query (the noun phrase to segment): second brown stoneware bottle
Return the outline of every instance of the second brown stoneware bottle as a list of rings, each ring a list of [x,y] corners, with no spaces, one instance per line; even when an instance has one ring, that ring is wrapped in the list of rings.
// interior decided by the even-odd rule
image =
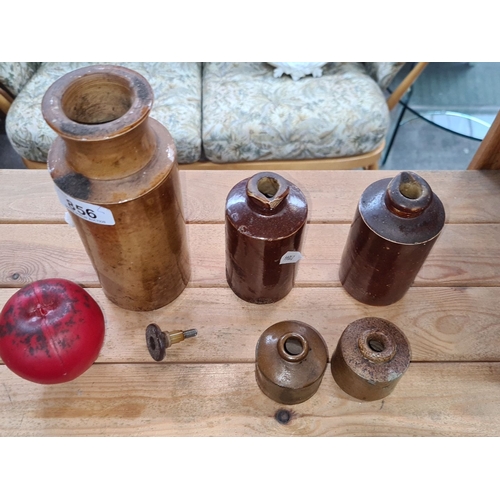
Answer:
[[[226,275],[228,284],[237,296],[246,301],[260,304],[273,303],[285,297],[293,287],[297,264],[299,259],[303,233],[308,211],[305,196],[299,188],[279,175],[271,172],[261,172],[236,184],[229,193],[226,202],[225,224],[226,230]]]
[[[146,311],[160,308],[175,299],[187,285],[190,275],[185,224],[183,213],[175,146],[172,138],[164,126],[149,116],[153,101],[153,92],[148,82],[137,72],[118,66],[99,65],[82,68],[65,75],[54,83],[45,94],[42,104],[44,119],[58,134],[49,152],[48,167],[60,199],[69,212],[95,269],[105,294],[112,302],[125,309]]]
[[[371,305],[389,305],[401,299],[410,287],[442,230],[445,222],[445,211],[442,203],[426,181],[420,176],[411,172],[402,172],[392,179],[382,179],[372,184],[362,193],[343,253],[340,265],[340,280],[346,291],[358,301]]]

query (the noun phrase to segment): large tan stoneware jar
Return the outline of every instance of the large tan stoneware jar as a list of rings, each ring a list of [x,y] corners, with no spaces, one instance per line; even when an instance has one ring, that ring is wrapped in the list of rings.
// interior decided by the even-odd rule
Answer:
[[[48,167],[60,199],[69,212],[94,267],[106,296],[118,306],[132,310],[154,310],[172,302],[183,290],[191,277],[175,146],[172,138],[166,128],[149,116],[153,101],[153,92],[148,82],[137,72],[118,66],[99,65],[79,69],[67,74],[55,82],[47,91],[42,102],[42,109],[45,120],[59,134],[49,152]]]

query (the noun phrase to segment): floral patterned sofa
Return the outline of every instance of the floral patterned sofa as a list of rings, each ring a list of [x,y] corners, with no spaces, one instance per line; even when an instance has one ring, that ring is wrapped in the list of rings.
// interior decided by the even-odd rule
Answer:
[[[155,99],[151,115],[165,125],[172,135],[177,146],[179,163],[191,168],[224,167],[244,168],[243,163],[255,168],[254,162],[275,161],[319,160],[332,161],[332,168],[366,167],[375,169],[389,125],[389,108],[383,91],[404,63],[328,63],[323,68],[323,75],[317,79],[310,76],[295,81],[288,76],[274,78],[272,65],[265,63],[121,63],[114,63],[136,70],[146,78],[153,88]],[[55,134],[45,122],[41,113],[41,101],[48,87],[62,75],[77,68],[97,63],[0,63],[0,83],[14,98],[6,117],[6,131],[12,145],[28,166],[44,163]]]
[[[176,143],[179,163],[192,163],[198,161],[201,155],[201,63],[126,63],[102,63],[105,64],[117,64],[138,71],[148,80],[154,91],[155,101],[150,115],[165,125],[172,135]],[[6,132],[13,147],[27,163],[34,162],[46,162],[50,146],[57,134],[46,124],[41,111],[41,102],[46,91],[51,84],[66,73],[78,68],[95,64],[90,62],[78,63],[29,63],[30,67],[23,66],[22,75],[16,75],[15,68],[7,68],[5,63],[0,63],[0,81],[16,96],[9,110],[6,120]],[[2,74],[10,75],[3,79]]]

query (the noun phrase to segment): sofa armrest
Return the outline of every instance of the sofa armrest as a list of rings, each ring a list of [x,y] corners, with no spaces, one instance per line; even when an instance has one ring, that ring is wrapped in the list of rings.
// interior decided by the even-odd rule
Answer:
[[[14,96],[16,96],[37,70],[40,67],[41,63],[37,62],[0,62],[0,83]]]
[[[428,64],[428,62],[418,62],[403,80],[394,91],[387,99],[387,104],[390,111],[394,108],[401,98],[413,84]]]
[[[402,67],[406,63],[402,62],[365,62],[364,64],[367,72],[379,85],[382,90],[385,90]]]

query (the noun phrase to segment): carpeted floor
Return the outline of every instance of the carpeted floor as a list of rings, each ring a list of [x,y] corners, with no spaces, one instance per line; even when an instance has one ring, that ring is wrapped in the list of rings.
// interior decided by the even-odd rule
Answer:
[[[26,168],[20,157],[14,150],[11,145],[5,132],[5,117],[0,111],[0,168],[18,169],[22,169]]]
[[[500,63],[430,63],[418,79],[412,89],[409,106],[420,114],[431,112],[454,111],[477,117],[486,122],[491,123],[500,108]],[[398,169],[415,170],[465,170],[480,145],[480,141],[460,136],[429,123],[399,105],[391,112],[391,126],[388,136],[388,141],[395,132],[395,138],[389,152],[387,147],[384,157],[385,161],[379,168],[390,170]],[[0,168],[25,168],[20,158],[12,148],[5,133],[5,118],[0,112]],[[392,90],[400,82],[412,67],[408,62],[391,85]],[[403,113],[400,125],[396,128],[398,117]]]
[[[417,108],[438,109],[453,109],[457,111],[474,113],[478,111],[494,109],[498,111],[500,103],[500,63],[430,63],[418,79],[418,83],[414,86],[411,104]]]

